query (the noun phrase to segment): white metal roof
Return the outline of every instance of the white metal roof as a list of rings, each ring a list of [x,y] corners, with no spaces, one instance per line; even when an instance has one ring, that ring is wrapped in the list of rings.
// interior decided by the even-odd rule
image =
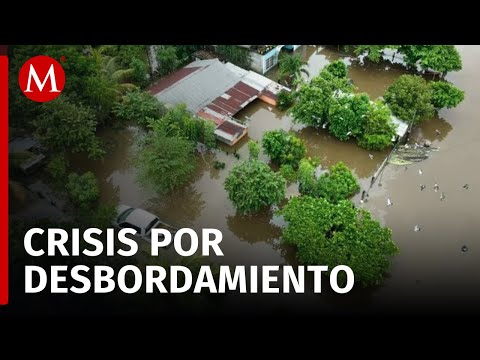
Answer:
[[[128,215],[125,221],[128,222],[133,225],[140,227],[141,229],[145,229],[153,220],[157,218],[156,216],[142,209],[135,209]]]

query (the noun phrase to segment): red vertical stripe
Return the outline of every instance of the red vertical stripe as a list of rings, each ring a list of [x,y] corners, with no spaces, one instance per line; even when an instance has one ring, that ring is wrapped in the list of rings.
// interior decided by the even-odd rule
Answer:
[[[3,150],[0,150],[0,198],[2,202],[0,209],[0,305],[4,305],[8,303],[8,60],[7,56],[0,56],[0,134],[1,138],[0,143]]]

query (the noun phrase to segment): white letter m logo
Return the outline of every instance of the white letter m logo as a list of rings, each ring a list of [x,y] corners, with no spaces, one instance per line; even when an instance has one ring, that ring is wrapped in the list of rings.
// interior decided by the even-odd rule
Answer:
[[[32,77],[40,92],[42,92],[45,85],[48,79],[50,78],[51,90],[48,92],[61,92],[57,89],[56,82],[56,81],[54,69],[54,65],[52,63],[42,83],[40,80],[33,65],[34,64],[30,64],[29,74],[28,76],[27,89],[23,91],[26,92],[33,92],[31,89],[31,83]]]

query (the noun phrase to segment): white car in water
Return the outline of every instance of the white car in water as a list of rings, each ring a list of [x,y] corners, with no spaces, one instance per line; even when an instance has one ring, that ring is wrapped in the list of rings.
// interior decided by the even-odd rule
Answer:
[[[162,228],[172,232],[172,238],[178,229],[163,222],[156,216],[142,209],[132,207],[125,205],[119,205],[117,208],[117,216],[113,224],[115,227],[120,229],[125,228],[131,228],[137,230],[137,236],[146,241],[151,243],[151,230],[155,228]]]

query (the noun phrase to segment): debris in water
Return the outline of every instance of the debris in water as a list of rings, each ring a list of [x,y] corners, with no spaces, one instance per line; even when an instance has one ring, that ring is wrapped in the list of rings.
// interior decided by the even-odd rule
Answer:
[[[419,225],[415,225],[414,228],[414,232],[418,232],[422,230],[421,229]]]
[[[322,129],[326,129],[327,125],[327,123],[325,123],[322,125]]]
[[[423,173],[423,172],[420,168],[418,171],[419,175],[422,175]]]
[[[368,155],[370,159],[373,159],[375,157],[373,155],[369,153]]]
[[[440,201],[443,201],[445,198],[445,194],[446,193],[442,192],[440,197]]]
[[[422,184],[420,186],[420,190],[423,191],[426,187],[426,185]]]
[[[434,151],[438,151],[438,148],[428,147],[416,145],[416,147],[405,144],[404,146],[400,146],[395,149],[390,156],[388,162],[395,165],[400,165],[402,166],[407,165],[425,160],[430,157],[430,152]]]
[[[390,198],[388,196],[387,201],[387,206],[392,206],[393,204]]]
[[[435,182],[434,187],[435,192],[438,192],[439,188],[438,184],[436,183]]]
[[[267,107],[269,111],[272,111],[272,107],[269,106]]]
[[[461,249],[461,251],[465,253],[466,252],[469,250],[467,246],[465,245],[463,245]]]
[[[467,190],[469,189],[469,184],[465,184],[464,186],[463,184],[463,188]]]
[[[435,130],[436,134],[436,135],[440,135],[442,133],[437,129]]]

